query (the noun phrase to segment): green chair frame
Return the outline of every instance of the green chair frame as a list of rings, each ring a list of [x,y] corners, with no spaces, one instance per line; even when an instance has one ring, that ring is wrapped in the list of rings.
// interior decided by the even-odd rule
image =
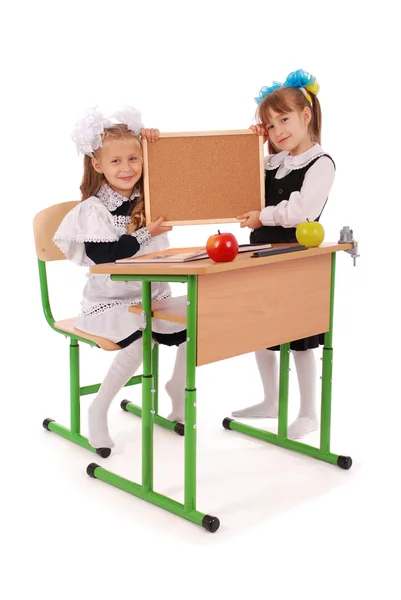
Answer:
[[[43,426],[46,430],[51,431],[72,442],[105,458],[110,455],[111,450],[107,448],[96,449],[89,444],[88,439],[81,434],[80,401],[83,396],[96,393],[100,387],[100,383],[84,386],[80,385],[80,342],[108,351],[115,351],[120,349],[118,345],[106,339],[86,334],[72,326],[73,319],[67,319],[63,321],[55,321],[51,310],[46,262],[52,261],[67,260],[62,252],[57,248],[52,239],[62,219],[79,202],[73,201],[54,205],[40,212],[35,216],[33,224],[36,250],[37,255],[42,309],[47,322],[54,331],[65,336],[70,342],[69,358],[70,402],[70,422],[69,427],[63,426],[51,418],[46,418],[43,422]],[[180,435],[184,435],[184,424],[175,422],[171,422],[157,414],[158,408],[158,344],[154,343],[152,351],[152,391],[154,399],[155,423]],[[121,408],[138,416],[142,417],[142,408],[124,399],[121,403]],[[123,387],[142,384],[143,375],[135,375]]]

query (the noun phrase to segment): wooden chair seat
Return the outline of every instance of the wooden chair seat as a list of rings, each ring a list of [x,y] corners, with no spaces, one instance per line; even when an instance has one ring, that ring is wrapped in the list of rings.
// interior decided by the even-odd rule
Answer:
[[[160,319],[182,324],[186,324],[187,320],[186,309],[187,311],[186,296],[179,296],[181,297],[168,298],[161,300],[152,302],[152,318]],[[142,310],[142,304],[128,307],[129,312],[136,314],[141,314]]]
[[[73,335],[96,343],[101,349],[108,351],[113,351],[122,349],[117,344],[105,338],[104,338],[84,332],[74,327],[74,323],[77,319],[77,317],[61,320],[54,323],[54,327],[62,331]]]
[[[187,324],[186,311],[186,298],[183,296],[180,297],[170,298],[152,302],[152,317],[177,323],[183,324]],[[54,326],[58,329],[67,333],[95,342],[101,348],[108,351],[120,350],[120,346],[109,340],[95,335],[89,334],[80,330],[73,325],[77,317],[55,322]],[[141,314],[142,310],[142,305],[129,306],[128,309],[126,309],[135,314]]]

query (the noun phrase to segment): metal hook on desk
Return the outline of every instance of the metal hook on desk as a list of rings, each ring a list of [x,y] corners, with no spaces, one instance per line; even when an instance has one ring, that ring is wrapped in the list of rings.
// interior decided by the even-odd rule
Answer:
[[[353,259],[354,266],[356,266],[356,258],[360,256],[358,252],[358,242],[354,240],[353,234],[353,230],[348,226],[344,226],[340,232],[340,238],[338,242],[339,244],[344,243],[349,243],[353,244],[353,248],[346,250],[346,252],[350,254]]]

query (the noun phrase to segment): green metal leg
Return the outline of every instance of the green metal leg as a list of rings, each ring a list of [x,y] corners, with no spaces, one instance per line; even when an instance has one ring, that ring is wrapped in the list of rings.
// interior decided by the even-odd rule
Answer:
[[[155,342],[152,352],[152,362],[153,384],[154,393],[153,400],[155,414],[154,415],[154,424],[163,427],[176,433],[182,437],[184,434],[185,428],[183,423],[175,422],[170,421],[158,414],[158,365],[159,359],[158,355],[159,349],[159,345]],[[122,409],[142,418],[142,407],[135,404],[127,400],[122,400],[121,405]]]
[[[185,416],[185,460],[184,479],[185,483],[184,494],[184,508],[185,512],[190,512],[196,509],[196,411],[196,355],[197,333],[197,280],[196,276],[188,276],[188,291],[187,298],[188,306],[186,362]]]
[[[287,343],[280,346],[280,367],[279,390],[279,402],[278,425],[278,439],[283,441],[287,438],[288,416],[288,402],[289,380],[290,343]]]
[[[143,363],[142,386],[142,492],[146,493],[153,490],[153,417],[154,413],[152,392],[153,386],[152,363],[151,357],[152,353],[151,316],[148,316],[146,327],[142,334],[143,344]],[[142,282],[142,305],[143,309],[147,315],[151,315],[151,282]]]
[[[332,382],[333,356],[333,349],[332,345],[333,329],[334,296],[335,282],[335,271],[336,253],[332,253],[331,284],[330,310],[329,325],[329,331],[325,333],[322,362],[322,378],[321,401],[321,416],[320,439],[320,447],[323,452],[330,452],[331,414]]]
[[[349,469],[352,465],[352,459],[348,456],[337,455],[330,452],[331,401],[332,389],[332,366],[333,356],[332,341],[335,275],[336,253],[332,252],[331,275],[330,304],[330,316],[329,331],[325,334],[322,367],[321,425],[320,436],[320,447],[318,448],[296,441],[287,438],[288,384],[289,358],[289,343],[280,346],[280,379],[278,435],[270,432],[246,425],[229,418],[223,419],[223,426],[227,429],[234,430],[290,450],[296,451],[320,460],[337,465],[343,469]]]
[[[86,343],[92,346],[96,346],[95,342],[76,336],[70,336],[70,427],[69,429],[56,423],[53,419],[48,418],[43,421],[43,427],[93,452],[97,452],[101,457],[107,457],[110,453],[110,449],[100,449],[96,450],[89,444],[87,439],[80,434],[80,397],[84,395],[92,394],[97,392],[101,384],[96,384],[80,388],[79,358],[79,341]],[[46,320],[52,329],[66,336],[66,332],[60,330],[55,327],[55,321],[50,306],[46,269],[46,263],[38,259],[38,263],[42,305]],[[142,377],[132,377],[126,386],[141,383]]]
[[[195,384],[196,376],[197,304],[197,277],[189,275],[188,280],[187,337],[186,380],[185,399],[185,433],[184,450],[185,454],[184,485],[184,503],[182,504],[153,490],[153,426],[155,419],[154,410],[155,406],[152,396],[152,364],[151,341],[151,293],[150,282],[142,281],[142,306],[147,315],[147,326],[143,334],[143,360],[142,417],[142,485],[128,480],[100,467],[95,462],[87,466],[87,473],[92,477],[101,480],[160,507],[203,527],[210,532],[216,532],[220,525],[219,518],[196,511],[196,389]]]
[[[71,338],[70,345],[70,430],[72,435],[80,434],[80,377],[79,354],[79,345],[76,339]]]
[[[111,453],[110,449],[105,448],[99,449],[93,448],[85,437],[80,434],[80,397],[86,395],[96,393],[102,384],[95,384],[88,386],[80,387],[79,345],[77,338],[71,337],[70,340],[70,427],[69,429],[59,424],[52,419],[48,418],[43,421],[43,427],[48,430],[58,434],[62,437],[77,444],[86,449],[98,454],[103,458],[107,458]],[[133,377],[127,382],[126,386],[142,383],[142,376]]]
[[[44,428],[57,434],[93,452],[97,450],[91,446],[86,438],[80,434],[80,382],[79,359],[79,344],[76,338],[71,337],[70,342],[70,429],[62,426],[51,419],[45,419],[43,423]]]
[[[155,417],[158,413],[158,380],[159,358],[159,344],[155,342],[152,351],[152,363],[153,385],[153,403],[155,414]]]
[[[184,436],[185,427],[183,423],[175,422],[170,421],[155,412],[154,417],[154,424],[175,432],[176,433],[181,436]],[[139,417],[142,417],[142,407],[138,406],[127,400],[123,400],[121,403],[121,407],[122,409]]]

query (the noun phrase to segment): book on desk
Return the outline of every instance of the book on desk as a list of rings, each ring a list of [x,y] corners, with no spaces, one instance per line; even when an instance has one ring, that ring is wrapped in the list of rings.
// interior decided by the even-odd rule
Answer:
[[[116,264],[147,263],[182,263],[210,258],[209,257],[205,247],[194,247],[190,248],[169,248],[165,250],[149,253],[139,256],[135,255],[131,257],[115,260]],[[238,253],[259,251],[272,248],[272,244],[243,244],[239,246]]]

